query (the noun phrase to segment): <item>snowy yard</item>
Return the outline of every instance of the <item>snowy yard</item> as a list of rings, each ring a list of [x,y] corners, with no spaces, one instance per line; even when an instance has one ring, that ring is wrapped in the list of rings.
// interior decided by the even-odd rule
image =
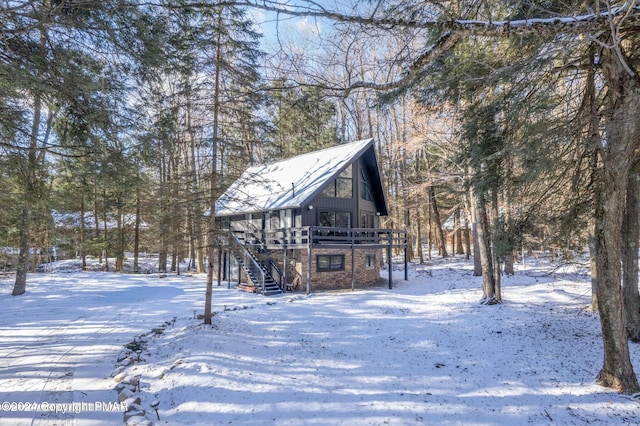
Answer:
[[[590,284],[586,269],[561,270],[550,275],[551,267],[530,266],[505,279],[503,305],[480,306],[480,279],[471,275],[471,265],[462,259],[448,259],[413,268],[406,283],[398,270],[393,290],[381,287],[349,292],[283,295],[267,298],[218,286],[214,287],[214,327],[205,327],[193,314],[202,312],[205,276],[125,275],[97,272],[31,274],[26,296],[10,297],[12,279],[0,277],[0,400],[5,402],[0,413],[0,425],[59,424],[98,425],[124,422],[112,373],[141,377],[138,394],[147,421],[156,424],[318,425],[441,424],[486,425],[542,424],[640,424],[640,401],[593,384],[603,360],[599,320],[590,310]],[[132,365],[115,370],[126,345],[134,340],[143,350]],[[636,370],[640,370],[640,347],[632,344],[631,351]],[[73,408],[56,414],[55,408]],[[157,401],[157,413],[150,405]]]

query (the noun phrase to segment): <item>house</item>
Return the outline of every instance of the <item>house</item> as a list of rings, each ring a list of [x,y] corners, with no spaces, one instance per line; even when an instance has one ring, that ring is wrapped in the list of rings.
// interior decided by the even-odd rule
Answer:
[[[380,267],[384,249],[388,260],[392,248],[406,248],[406,237],[403,231],[379,229],[379,216],[387,216],[387,209],[373,139],[367,139],[301,155],[271,164],[249,167],[216,202],[216,218],[220,231],[220,270],[228,267],[234,258],[244,269],[248,283],[243,287],[267,294],[287,290],[350,289],[380,281]]]

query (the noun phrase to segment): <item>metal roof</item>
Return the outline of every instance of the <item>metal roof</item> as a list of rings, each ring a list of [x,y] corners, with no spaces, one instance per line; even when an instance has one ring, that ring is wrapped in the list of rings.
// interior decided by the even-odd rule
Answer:
[[[374,139],[367,139],[308,153],[270,164],[253,166],[246,170],[227,190],[216,202],[215,216],[225,216],[252,213],[301,207],[316,195],[348,166],[370,149],[375,159]],[[379,172],[376,164],[375,173]]]

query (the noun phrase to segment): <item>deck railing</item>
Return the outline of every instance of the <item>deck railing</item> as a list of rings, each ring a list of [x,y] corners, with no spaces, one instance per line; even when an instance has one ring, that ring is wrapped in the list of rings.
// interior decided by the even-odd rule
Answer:
[[[234,229],[226,232],[222,230],[218,233],[218,241],[221,246],[239,245],[253,255],[244,260],[253,268],[260,267],[255,257],[273,250],[296,249],[309,249],[307,274],[311,271],[311,250],[318,248],[349,248],[353,250],[368,248],[381,249],[385,251],[388,265],[388,276],[389,288],[392,288],[392,267],[393,249],[404,258],[404,279],[408,280],[407,257],[407,232],[402,230],[371,228],[343,228],[321,227],[299,227],[270,230],[248,230]],[[310,276],[307,275],[307,293],[310,289]],[[282,281],[279,286],[287,285]]]
[[[402,230],[371,228],[347,228],[315,227],[284,228],[272,230],[242,230],[234,229],[233,233],[237,236],[241,244],[274,249],[274,246],[286,246],[290,248],[295,248],[323,246],[365,245],[384,247],[402,248],[406,247],[407,239],[406,232]]]

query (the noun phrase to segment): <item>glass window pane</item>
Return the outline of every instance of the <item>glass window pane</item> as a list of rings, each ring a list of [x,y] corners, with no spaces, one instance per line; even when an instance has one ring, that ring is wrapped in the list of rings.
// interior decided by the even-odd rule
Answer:
[[[338,176],[342,178],[347,178],[351,179],[352,177],[352,168],[353,167],[349,166]]]
[[[350,228],[351,226],[351,214],[348,212],[336,212],[335,215],[335,226],[339,228]]]
[[[352,187],[352,179],[338,178],[336,181],[336,196],[340,198],[352,198],[353,194]]]
[[[339,271],[344,270],[344,255],[317,255],[316,258],[317,265],[316,267],[318,272],[324,272]]]
[[[361,182],[360,189],[360,195],[361,199],[369,201],[373,201],[373,198],[371,190],[367,182]]]
[[[320,195],[324,197],[334,197],[336,196],[335,185],[335,181],[332,181],[321,193]]]
[[[336,221],[335,212],[328,212],[324,211],[326,212],[320,212],[319,214],[319,218],[320,226],[331,227],[335,227],[336,225]]]
[[[374,269],[375,267],[375,254],[366,254],[365,263],[366,270],[367,269]]]
[[[330,269],[330,256],[321,255],[317,255],[317,269],[320,270],[326,270]]]
[[[343,267],[343,261],[344,257],[340,255],[336,255],[338,256],[331,256],[331,269],[334,270],[341,270]]]

